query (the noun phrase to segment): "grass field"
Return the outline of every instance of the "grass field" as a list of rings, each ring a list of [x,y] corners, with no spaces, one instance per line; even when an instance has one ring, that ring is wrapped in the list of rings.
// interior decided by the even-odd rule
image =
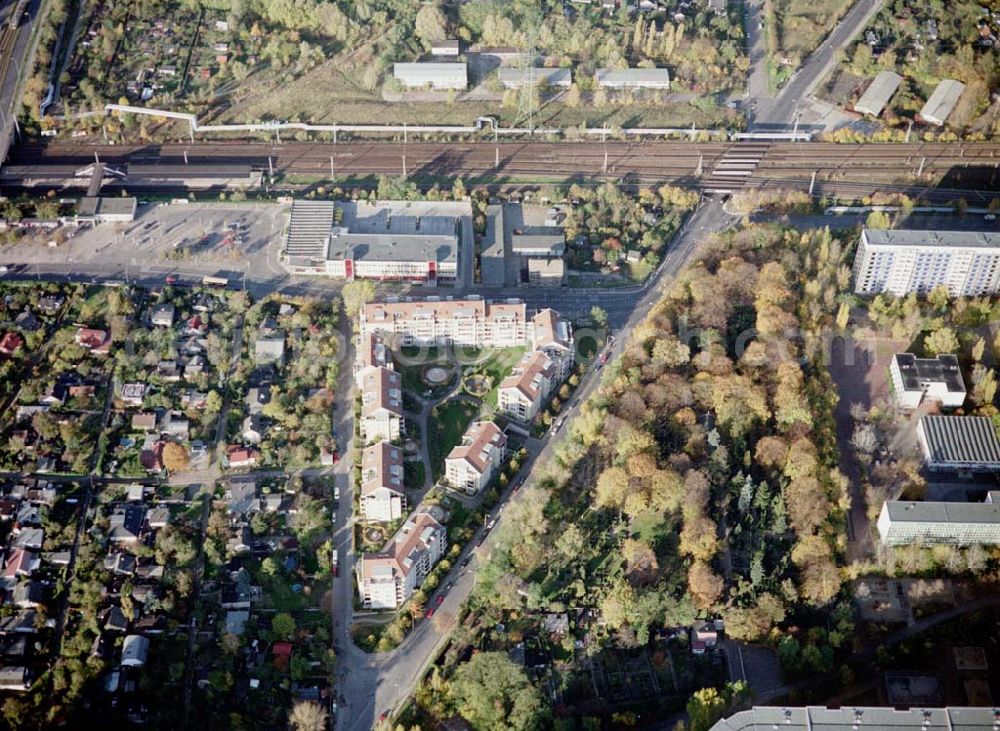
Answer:
[[[771,0],[777,22],[778,54],[802,61],[815,49],[851,6],[853,0],[826,0],[826,2],[816,2],[812,0]]]
[[[432,412],[428,427],[429,450],[435,482],[444,471],[444,460],[453,447],[459,444],[467,427],[480,412],[477,403],[464,399],[452,399],[436,407]]]
[[[495,349],[487,349],[480,351],[476,363],[468,365],[463,369],[463,376],[468,373],[481,372],[488,376],[491,382],[491,389],[483,398],[483,402],[492,407],[496,407],[498,398],[498,390],[500,382],[507,376],[523,355],[527,348],[519,347],[517,348]]]

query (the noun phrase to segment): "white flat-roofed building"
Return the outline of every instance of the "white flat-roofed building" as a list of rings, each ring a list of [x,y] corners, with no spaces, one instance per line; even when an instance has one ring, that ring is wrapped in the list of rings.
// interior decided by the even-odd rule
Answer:
[[[447,299],[427,299],[363,304],[359,314],[359,329],[361,339],[372,333],[398,336],[402,345],[436,345],[449,344],[477,347],[512,347],[525,345],[527,340],[526,325],[526,306],[521,300],[508,300],[501,302],[490,302],[480,299],[453,300]]]
[[[460,41],[457,39],[444,39],[433,42],[431,52],[432,56],[443,56],[456,57],[460,55]]]
[[[1000,545],[1000,492],[991,491],[983,503],[890,501],[884,502],[877,524],[881,540],[884,544],[896,546],[917,543],[966,545],[979,544]]]
[[[356,574],[360,593],[365,607],[371,609],[394,609],[405,603],[416,589],[420,586],[433,567],[444,554],[447,542],[447,534],[444,528],[429,512],[419,511],[412,514],[380,553],[361,553],[356,564]]]
[[[556,367],[555,378],[559,383],[569,377],[575,363],[575,346],[573,332],[571,324],[560,316],[555,310],[548,308],[539,311],[532,319],[529,329],[530,347],[545,353]]]
[[[541,351],[535,350],[525,354],[509,376],[502,381],[498,390],[498,409],[506,415],[525,423],[530,422],[536,417],[557,382],[555,364]]]
[[[990,418],[978,416],[925,415],[920,418],[917,427],[917,436],[927,467],[933,470],[955,470],[985,472],[1000,472],[1000,439]]]
[[[930,97],[918,113],[918,117],[925,122],[938,126],[943,126],[954,109],[966,88],[964,84],[958,81],[950,79],[945,79],[940,82],[932,93]]]
[[[500,466],[506,454],[507,438],[494,422],[480,421],[471,423],[463,436],[462,443],[453,448],[446,459],[445,474],[448,484],[474,495],[481,491],[488,483]]]
[[[524,226],[513,229],[511,236],[511,249],[514,254],[521,256],[555,257],[562,256],[565,251],[565,229],[559,226]]]
[[[360,502],[361,514],[365,520],[383,522],[395,521],[402,517],[406,502],[404,488],[403,457],[401,448],[382,442],[363,449],[362,455]]]
[[[466,220],[471,221],[471,202],[432,202],[380,201],[373,204],[365,202],[335,204],[331,202],[296,201],[293,206],[285,238],[285,258],[287,267],[295,273],[322,274],[338,278],[414,281],[430,284],[455,281],[460,270],[462,232]],[[336,223],[338,209],[343,220]]]
[[[756,706],[749,710],[741,711],[716,722],[708,731],[773,731],[778,728],[784,731],[860,731],[867,729],[882,731],[994,731],[996,712],[993,707],[957,707],[935,708],[916,707],[898,711],[895,707],[850,707],[828,708],[820,706],[799,707],[791,706]]]
[[[361,375],[361,391],[362,399],[361,430],[362,438],[367,442],[372,442],[380,439],[389,442],[398,439],[403,431],[403,414],[401,376],[393,371],[383,367],[365,368]]]
[[[505,88],[518,89],[528,85],[533,78],[535,84],[539,85],[543,83],[552,88],[569,88],[572,82],[572,74],[570,68],[552,68],[530,67],[526,68],[500,67],[498,71],[498,79]]]
[[[105,223],[121,223],[130,222],[135,219],[137,207],[137,199],[133,197],[120,198],[110,197],[94,197],[88,196],[80,199],[77,209],[76,220],[80,222]]]
[[[952,297],[994,295],[1000,286],[1000,233],[967,231],[947,231],[863,229],[854,263],[854,291],[858,294],[872,294],[885,293],[903,297],[911,292],[926,293],[941,285],[946,285]]]
[[[854,105],[854,110],[862,114],[878,117],[897,90],[902,80],[901,76],[891,71],[881,71],[870,84],[864,93]]]
[[[604,68],[595,71],[595,80],[598,86],[606,88],[619,89],[670,89],[670,74],[667,68],[645,68],[611,69]]]
[[[396,62],[394,66],[394,78],[403,86],[411,89],[428,87],[440,90],[465,90],[468,84],[467,65],[463,62]]]
[[[933,358],[918,358],[910,353],[894,354],[890,367],[894,395],[898,405],[906,409],[915,409],[926,399],[938,402],[946,408],[958,408],[964,403],[966,392],[957,356],[950,354],[943,354]]]

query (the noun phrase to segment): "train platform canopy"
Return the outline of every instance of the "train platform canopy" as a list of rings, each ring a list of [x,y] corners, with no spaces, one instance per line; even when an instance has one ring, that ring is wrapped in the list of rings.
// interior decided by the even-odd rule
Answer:
[[[938,126],[943,126],[953,111],[966,87],[963,83],[950,79],[945,79],[939,83],[917,116],[925,122]]]
[[[860,98],[854,105],[854,111],[867,115],[878,117],[891,98],[896,92],[902,80],[900,75],[890,71],[882,71],[874,79]]]
[[[285,253],[291,264],[303,265],[325,259],[335,219],[335,203],[326,201],[317,201],[297,200],[293,202],[285,240]]]

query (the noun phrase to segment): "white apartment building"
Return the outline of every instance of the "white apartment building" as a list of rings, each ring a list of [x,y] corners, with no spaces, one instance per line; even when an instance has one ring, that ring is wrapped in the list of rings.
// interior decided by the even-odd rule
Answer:
[[[362,409],[361,418],[361,432],[364,442],[372,442],[380,439],[387,442],[397,440],[403,431],[403,417],[401,375],[383,366],[363,369],[361,376]]]
[[[356,351],[356,358],[353,366],[355,382],[359,389],[363,388],[362,375],[366,369],[381,367],[394,370],[394,365],[389,344],[385,337],[377,333],[371,333],[367,336],[361,338]]]
[[[453,448],[446,459],[445,478],[451,486],[464,490],[469,494],[477,494],[487,485],[495,473],[500,467],[506,454],[507,439],[495,423],[480,421],[471,424],[464,434],[461,444]]]
[[[406,300],[363,304],[359,314],[359,331],[362,339],[373,333],[398,336],[402,345],[439,345],[450,344],[475,347],[512,347],[524,345],[527,341],[526,307],[523,301],[511,299],[500,302],[490,302],[480,299],[451,300],[444,299]]]
[[[575,363],[575,343],[571,324],[560,316],[554,309],[542,309],[534,316],[529,327],[529,335],[530,347],[545,353],[555,366],[555,381],[562,382],[570,375]]]
[[[356,576],[364,607],[371,609],[395,609],[407,601],[415,589],[420,586],[433,567],[444,554],[447,546],[447,534],[445,529],[429,512],[417,511],[409,518],[380,553],[375,554],[361,553],[356,564]]]
[[[893,546],[906,545],[919,542],[923,544],[952,544],[961,546],[975,544],[1000,545],[1000,492],[991,490],[984,503],[888,501],[884,503],[877,524],[881,540],[884,544]]]
[[[1000,233],[963,231],[931,231],[863,229],[854,264],[854,289],[857,294],[886,293],[901,297],[911,292],[926,293],[941,285],[946,285],[952,297],[994,295],[1000,287]]]
[[[917,428],[917,437],[927,467],[932,470],[988,472],[1000,472],[1000,439],[990,418],[978,416],[925,415],[920,418]]]
[[[526,353],[512,371],[511,375],[502,381],[498,390],[498,407],[501,412],[510,417],[526,423],[532,421],[538,414],[555,385],[556,366],[544,352],[536,350]]]
[[[363,519],[370,521],[390,522],[401,518],[406,504],[404,489],[404,470],[402,449],[383,441],[365,448],[362,453],[360,501],[360,508]]]
[[[890,367],[890,373],[893,385],[894,396],[898,405],[905,409],[916,409],[924,399],[938,402],[945,408],[959,408],[964,403],[966,392],[957,356],[950,354],[943,354],[934,358],[922,359],[910,353],[894,354]]]

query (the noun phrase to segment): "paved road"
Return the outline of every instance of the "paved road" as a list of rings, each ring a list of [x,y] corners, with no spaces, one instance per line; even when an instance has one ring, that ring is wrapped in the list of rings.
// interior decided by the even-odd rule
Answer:
[[[800,68],[782,88],[776,97],[764,96],[757,97],[757,106],[751,129],[760,132],[786,130],[794,124],[799,105],[809,96],[834,65],[838,51],[847,46],[864,28],[869,21],[881,7],[884,0],[858,0],[817,49],[808,57]],[[751,63],[755,61],[751,52]],[[749,40],[756,40],[752,34]],[[754,83],[759,86],[759,80]]]

